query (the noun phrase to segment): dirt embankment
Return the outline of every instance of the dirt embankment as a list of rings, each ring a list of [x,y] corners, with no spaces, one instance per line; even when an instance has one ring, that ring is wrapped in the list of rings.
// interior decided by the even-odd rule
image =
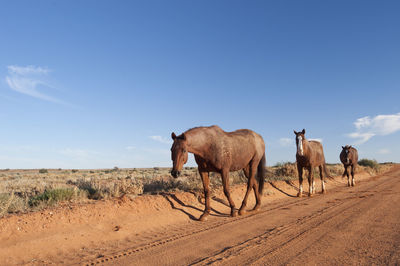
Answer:
[[[343,214],[350,220],[360,215],[377,222],[375,231],[390,235],[389,229],[400,228],[394,220],[379,220],[383,214],[375,213],[379,209],[389,212],[394,202],[400,203],[399,195],[395,190],[400,191],[400,166],[395,166],[392,170],[385,174],[374,177],[367,173],[358,173],[356,177],[357,183],[355,188],[346,187],[347,180],[337,177],[327,181],[328,194],[301,198],[296,198],[298,183],[280,181],[268,183],[265,188],[263,199],[263,207],[259,213],[236,218],[228,217],[230,210],[222,190],[215,192],[211,203],[212,211],[209,221],[202,223],[196,220],[201,214],[204,207],[202,198],[198,195],[190,193],[167,193],[160,195],[149,195],[98,202],[94,204],[68,205],[44,211],[6,217],[0,220],[0,261],[6,264],[82,264],[100,263],[127,264],[188,264],[193,263],[206,264],[210,262],[231,263],[281,263],[280,255],[288,254],[286,262],[330,263],[341,263],[342,254],[336,253],[322,254],[324,247],[331,244],[334,252],[343,252],[337,241],[347,240],[351,242],[350,237],[360,237],[360,234],[370,233],[371,237],[375,236],[373,232],[363,232],[368,224],[356,219],[354,227],[347,220],[336,219]],[[246,188],[243,184],[231,188],[234,202],[239,207]],[[328,235],[332,232],[331,241],[323,230],[328,224],[325,220],[335,219],[332,226],[339,229],[344,226],[346,231],[338,235],[329,226]],[[389,249],[367,255],[378,257],[385,253],[387,258],[399,262],[398,253],[387,255],[393,249]],[[305,251],[307,245],[322,245],[321,251]],[[376,203],[370,199],[378,199],[381,192],[385,200],[391,200],[390,208],[381,200]],[[269,239],[274,239],[281,244],[287,241],[290,245],[275,246]],[[361,256],[358,249],[349,247],[354,254]],[[295,259],[305,252],[307,260]],[[251,196],[248,206],[250,210],[255,200]],[[316,189],[320,191],[320,181],[316,178]],[[352,261],[354,263],[375,262],[368,260]],[[292,246],[300,249],[293,254]],[[311,231],[318,233],[306,238]],[[252,254],[254,251],[258,254],[255,260]],[[400,237],[397,229],[393,233]],[[369,247],[365,245],[365,251],[369,252]],[[305,180],[306,192],[308,188]],[[300,243],[307,243],[304,247]],[[352,199],[353,194],[358,196]]]

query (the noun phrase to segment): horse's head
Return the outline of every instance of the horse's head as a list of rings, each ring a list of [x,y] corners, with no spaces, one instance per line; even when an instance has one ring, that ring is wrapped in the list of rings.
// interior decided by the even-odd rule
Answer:
[[[187,142],[186,137],[184,133],[178,136],[175,135],[175,133],[172,133],[171,136],[174,141],[171,148],[171,158],[173,162],[173,167],[171,173],[171,174],[175,179],[179,176],[184,164],[186,163],[188,159]]]
[[[349,153],[350,155],[350,149],[353,148],[349,145],[345,145],[347,146],[342,146],[342,151],[344,155],[344,159],[346,164],[349,164],[350,162]]]
[[[296,142],[297,150],[297,154],[303,156],[304,154],[304,148],[303,143],[305,140],[305,129],[304,129],[300,132],[296,132],[294,129],[294,133],[296,136]]]

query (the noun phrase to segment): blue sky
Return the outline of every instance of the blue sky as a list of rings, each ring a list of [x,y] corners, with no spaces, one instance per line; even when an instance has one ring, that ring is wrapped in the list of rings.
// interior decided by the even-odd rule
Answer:
[[[0,9],[0,168],[89,168],[170,166],[170,135],[172,131],[179,133],[196,126],[218,125],[227,131],[247,127],[261,134],[266,142],[267,164],[295,160],[294,130],[306,129],[306,137],[323,141],[327,163],[338,162],[341,145],[353,144],[358,148],[360,157],[388,161],[400,161],[400,21],[398,1],[161,1],[42,1],[1,1]]]

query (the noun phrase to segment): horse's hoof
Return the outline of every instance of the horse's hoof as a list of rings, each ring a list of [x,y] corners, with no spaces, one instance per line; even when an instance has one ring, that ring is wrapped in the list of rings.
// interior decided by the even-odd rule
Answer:
[[[236,210],[232,210],[231,213],[231,217],[237,217],[238,211]]]
[[[309,193],[308,196],[309,197],[313,197],[313,194]]]
[[[326,194],[327,193],[325,189],[324,191],[323,189],[322,194]]]
[[[240,217],[241,216],[246,214],[246,211],[244,209],[240,209],[239,212]]]
[[[302,193],[299,192],[297,195],[297,197],[302,197]]]
[[[202,214],[198,220],[201,221],[206,221],[207,219],[208,214]]]

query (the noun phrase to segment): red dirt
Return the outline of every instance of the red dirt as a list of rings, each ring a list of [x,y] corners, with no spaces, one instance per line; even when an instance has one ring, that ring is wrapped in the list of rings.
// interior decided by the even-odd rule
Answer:
[[[232,265],[259,264],[400,264],[400,166],[395,166],[389,172],[373,177],[366,173],[356,175],[356,187],[346,187],[347,180],[337,177],[327,183],[328,194],[297,198],[297,183],[275,182],[266,186],[261,211],[240,217],[232,218],[228,216],[230,209],[222,192],[216,193],[211,203],[212,212],[207,222],[196,222],[204,207],[196,195],[189,193],[167,193],[163,195],[139,196],[133,199],[125,197],[118,200],[97,202],[92,204],[70,205],[40,212],[11,216],[0,219],[0,260],[2,264],[31,264],[35,265],[52,264],[81,264],[88,265],[100,263],[118,265],[152,265],[207,264],[212,263]],[[239,206],[245,191],[245,186],[236,186],[232,188],[234,202]],[[248,205],[249,209],[254,205],[253,196]],[[321,191],[318,179],[315,186]]]

